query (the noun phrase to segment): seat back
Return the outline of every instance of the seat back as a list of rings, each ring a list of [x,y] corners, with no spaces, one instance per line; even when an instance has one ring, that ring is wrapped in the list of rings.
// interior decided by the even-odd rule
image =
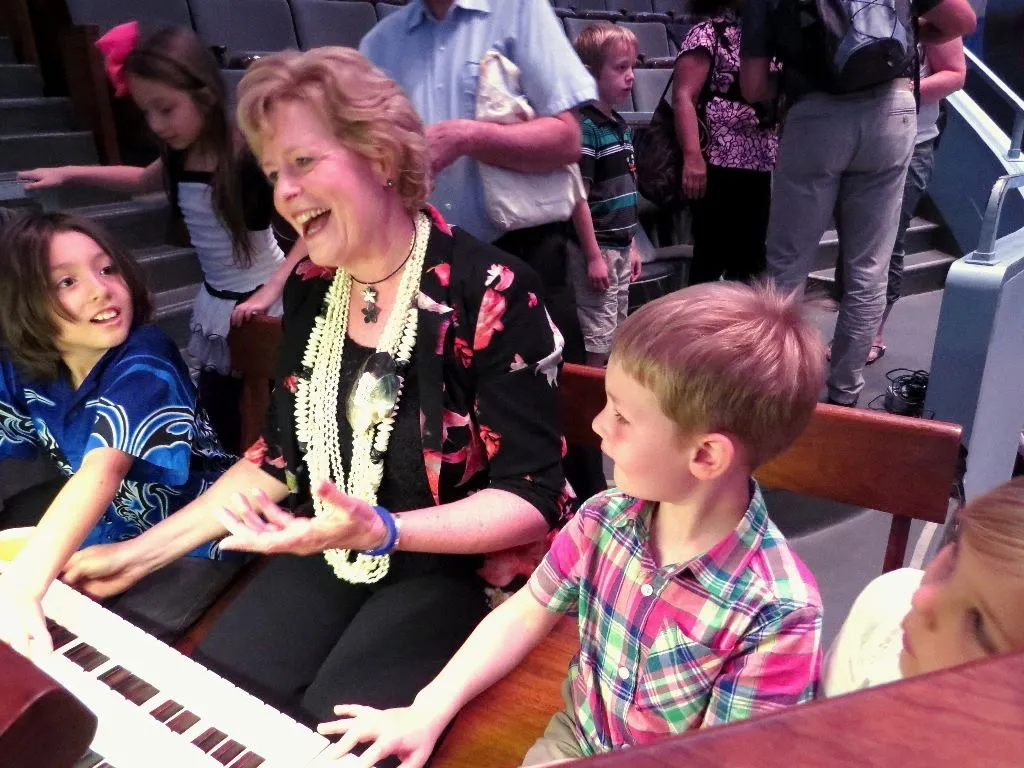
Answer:
[[[258,439],[261,434],[270,402],[270,383],[273,378],[278,349],[282,338],[280,319],[261,316],[255,316],[241,326],[232,328],[228,336],[228,342],[233,368],[241,373],[243,381],[240,406],[241,418],[241,444],[245,449]]]
[[[632,91],[636,112],[653,112],[657,107],[660,98],[672,74],[672,69],[635,69],[634,74],[635,78]]]
[[[659,22],[625,22],[619,22],[619,25],[628,28],[634,32],[638,42],[638,55],[645,59],[656,58],[662,59],[671,57],[673,55],[665,25]]]
[[[244,53],[268,53],[298,47],[291,11],[286,0],[189,0],[195,29],[200,38],[209,46],[219,45],[225,47],[228,61]]]
[[[377,22],[377,14],[373,4],[369,2],[339,2],[339,0],[290,0],[299,44],[303,50],[323,46],[334,45],[358,48],[361,39]]]
[[[402,4],[387,2],[378,2],[376,5],[376,11],[378,20],[382,20],[387,16],[399,10],[404,6]]]
[[[172,25],[190,27],[192,23],[187,0],[66,0],[71,22],[77,25],[96,25],[101,36],[113,26],[130,21],[138,21],[144,33]]]

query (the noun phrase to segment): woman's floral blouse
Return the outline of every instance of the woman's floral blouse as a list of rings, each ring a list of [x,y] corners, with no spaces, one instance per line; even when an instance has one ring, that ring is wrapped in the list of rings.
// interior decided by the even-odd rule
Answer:
[[[436,504],[450,503],[487,487],[515,493],[538,509],[553,529],[569,514],[572,495],[563,477],[560,462],[564,444],[559,431],[557,376],[561,360],[562,338],[550,321],[541,298],[540,279],[520,261],[457,230],[451,230],[433,209],[429,210],[434,219],[420,287],[417,341],[411,371],[419,377],[421,440],[428,485]],[[315,317],[320,313],[334,271],[316,266],[307,259],[299,264],[286,286],[284,297],[284,336],[278,359],[277,384],[263,437],[246,452],[246,457],[288,485],[299,503],[309,500],[309,477],[295,432],[295,383],[304,374],[301,361]],[[545,551],[544,541],[488,556],[480,573],[491,585],[506,586],[516,575],[528,575]]]

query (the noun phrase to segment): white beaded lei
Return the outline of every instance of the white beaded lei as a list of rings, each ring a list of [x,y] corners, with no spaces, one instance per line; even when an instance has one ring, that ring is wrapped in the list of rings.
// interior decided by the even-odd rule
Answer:
[[[394,408],[383,420],[362,431],[353,425],[352,464],[347,479],[343,468],[338,426],[339,384],[344,342],[346,337],[352,279],[347,271],[338,269],[326,296],[323,312],[315,320],[301,363],[308,374],[298,378],[295,409],[297,438],[306,448],[304,459],[309,473],[310,487],[314,488],[323,480],[333,481],[340,490],[371,505],[377,505],[377,493],[383,474],[383,460],[393,428],[404,381],[403,373],[410,362],[417,334],[417,299],[431,224],[428,216],[420,212],[416,218],[411,252],[399,285],[393,309],[375,351],[389,353],[398,364],[399,384]],[[385,576],[389,567],[389,555],[373,556],[358,552],[353,560],[351,549],[331,549],[323,554],[338,577],[351,583],[374,583]],[[329,516],[335,510],[314,494],[313,504],[316,516]]]

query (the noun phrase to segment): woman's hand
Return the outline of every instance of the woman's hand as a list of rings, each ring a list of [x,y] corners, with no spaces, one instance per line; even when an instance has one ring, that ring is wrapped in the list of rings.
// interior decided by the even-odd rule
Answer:
[[[270,307],[278,301],[282,293],[281,287],[268,282],[255,292],[251,297],[235,306],[231,312],[230,321],[232,326],[239,326],[256,315],[265,315]]]
[[[706,163],[702,155],[696,154],[692,156],[688,155],[684,157],[683,169],[682,188],[686,197],[692,200],[701,198],[705,195],[707,172]]]
[[[414,704],[410,707],[382,710],[356,705],[336,706],[333,712],[343,718],[317,726],[318,732],[325,735],[342,735],[341,739],[325,751],[323,756],[334,764],[354,768],[370,768],[387,756],[396,755],[401,761],[401,768],[419,768],[425,764],[430,755],[443,727],[418,705]],[[346,757],[358,743],[371,742],[360,756]]]
[[[61,577],[64,582],[95,599],[103,599],[122,593],[136,583],[151,571],[134,554],[131,541],[117,543],[94,545],[75,552],[70,558],[64,568]]]
[[[330,482],[324,481],[313,491],[333,509],[331,515],[311,518],[294,516],[280,508],[261,490],[253,491],[253,503],[239,493],[233,509],[224,508],[216,511],[217,518],[232,534],[222,540],[220,545],[222,549],[239,550],[268,554],[285,553],[304,555],[317,553],[336,548],[359,550],[372,549],[384,543],[388,535],[388,530],[372,506],[358,499],[346,495]]]
[[[0,641],[6,642],[17,652],[29,658],[37,658],[52,651],[52,640],[46,625],[40,602],[9,579],[0,579]]]
[[[58,167],[40,168],[30,170],[20,171],[16,174],[17,180],[23,182],[26,190],[35,190],[59,187],[69,180],[64,168]]]

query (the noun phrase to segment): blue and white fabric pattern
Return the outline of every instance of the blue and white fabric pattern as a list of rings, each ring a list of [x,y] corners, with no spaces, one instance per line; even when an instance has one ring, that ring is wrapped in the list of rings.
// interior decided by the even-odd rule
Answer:
[[[204,412],[197,405],[197,394],[189,372],[173,342],[153,325],[134,328],[124,343],[106,352],[76,391],[63,374],[55,380],[26,380],[6,356],[0,356],[0,458],[32,458],[41,454],[49,455],[67,477],[77,472],[88,452],[100,447],[116,448],[135,459],[111,504],[82,546],[131,539],[185,506],[208,488],[235,460],[223,452]],[[221,557],[216,542],[192,551],[191,556]]]

